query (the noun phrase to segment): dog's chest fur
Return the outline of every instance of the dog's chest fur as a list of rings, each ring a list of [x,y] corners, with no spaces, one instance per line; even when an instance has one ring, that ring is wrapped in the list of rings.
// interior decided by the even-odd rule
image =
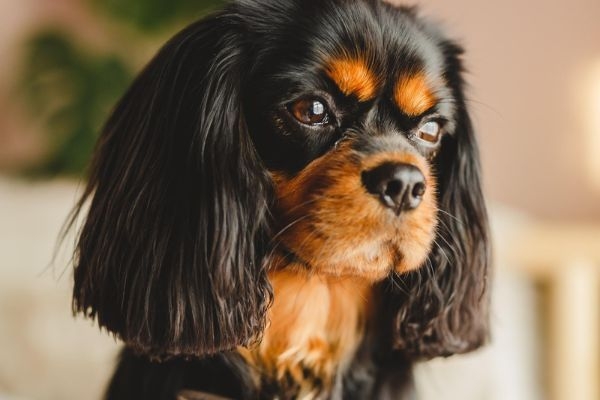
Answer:
[[[257,373],[256,378],[260,386],[270,381],[279,387],[279,391],[292,392],[294,397],[300,399],[316,399],[331,390],[337,375],[345,370],[350,362],[363,336],[368,310],[370,294],[370,286],[367,282],[353,278],[331,278],[294,271],[279,271],[270,273],[270,279],[274,289],[274,301],[269,313],[268,324],[261,343],[254,348],[238,350]]]

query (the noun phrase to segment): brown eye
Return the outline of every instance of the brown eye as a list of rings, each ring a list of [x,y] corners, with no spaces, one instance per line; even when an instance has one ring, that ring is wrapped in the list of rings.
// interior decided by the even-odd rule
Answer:
[[[301,99],[294,102],[290,105],[290,111],[295,118],[300,122],[307,125],[323,125],[328,123],[329,117],[327,107],[321,100],[312,98],[308,98],[304,99]]]
[[[437,143],[441,134],[442,129],[439,123],[434,121],[430,121],[425,123],[419,127],[417,135],[420,139],[430,143]]]

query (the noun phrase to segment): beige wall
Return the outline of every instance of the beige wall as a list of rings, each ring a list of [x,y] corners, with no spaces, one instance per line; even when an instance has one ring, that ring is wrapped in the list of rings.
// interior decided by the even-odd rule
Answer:
[[[426,12],[442,20],[447,29],[465,45],[472,101],[471,106],[481,142],[487,193],[492,200],[528,211],[535,215],[552,219],[600,220],[600,182],[592,180],[589,165],[600,160],[600,123],[593,134],[590,121],[595,113],[600,116],[600,93],[596,93],[596,104],[591,103],[590,70],[596,65],[596,92],[600,90],[600,0],[542,1],[421,0],[417,2]]]

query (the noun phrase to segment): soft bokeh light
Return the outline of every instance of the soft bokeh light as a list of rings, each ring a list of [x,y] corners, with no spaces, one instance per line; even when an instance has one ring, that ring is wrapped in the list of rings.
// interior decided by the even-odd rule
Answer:
[[[597,191],[600,192],[600,58],[591,65],[586,76],[587,89],[586,104],[584,108],[585,114],[588,144],[587,149],[587,162],[589,169],[590,182]]]

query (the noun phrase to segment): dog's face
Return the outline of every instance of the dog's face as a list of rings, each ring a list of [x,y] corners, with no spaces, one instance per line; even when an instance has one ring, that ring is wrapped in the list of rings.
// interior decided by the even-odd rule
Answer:
[[[413,11],[372,0],[281,1],[245,0],[230,4],[224,11],[193,24],[174,37],[149,64],[122,99],[106,125],[97,148],[89,184],[79,206],[91,199],[90,209],[78,243],[75,274],[74,307],[124,339],[130,346],[152,355],[179,354],[204,355],[259,339],[272,294],[267,271],[280,268],[299,269],[335,277],[355,276],[376,284],[384,299],[379,314],[387,345],[413,358],[466,351],[479,345],[485,336],[485,280],[487,268],[486,214],[481,194],[477,150],[463,95],[461,50]]]
[[[325,2],[319,7],[309,7],[298,13],[294,25],[273,24],[271,33],[285,39],[265,50],[254,63],[251,77],[246,83],[244,105],[250,133],[259,155],[273,178],[277,198],[275,208],[276,245],[297,263],[315,272],[338,275],[357,275],[378,281],[393,272],[401,273],[420,267],[425,261],[435,236],[437,208],[435,157],[446,134],[452,135],[456,126],[455,103],[447,76],[443,48],[432,32],[416,21],[412,13],[383,6],[378,14],[372,5],[361,2]],[[257,37],[256,42],[267,40]]]

